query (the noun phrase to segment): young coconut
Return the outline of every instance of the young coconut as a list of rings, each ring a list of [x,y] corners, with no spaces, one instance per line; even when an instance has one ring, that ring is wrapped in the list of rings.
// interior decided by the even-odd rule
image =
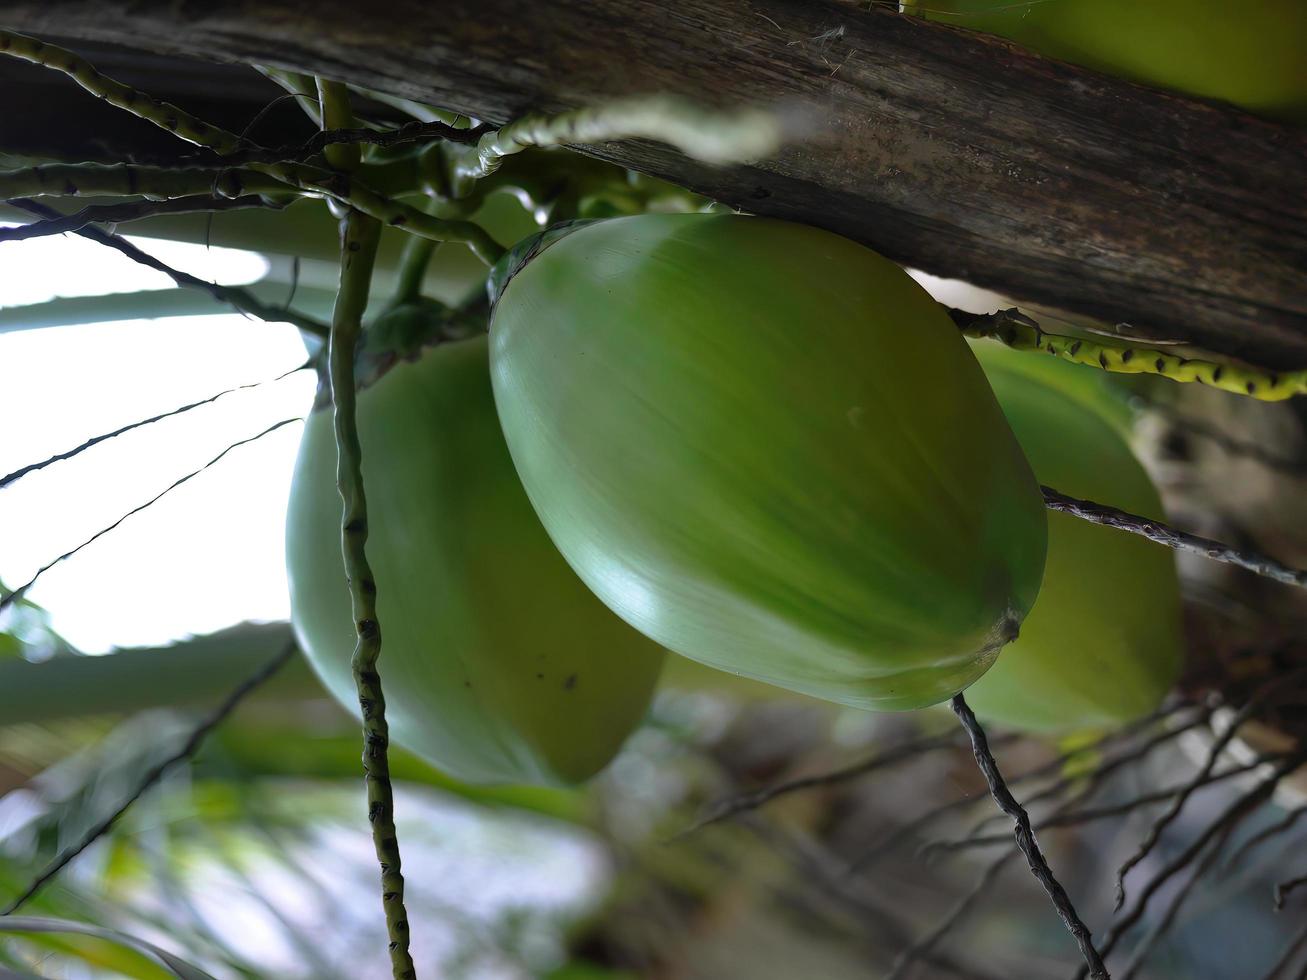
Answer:
[[[488,373],[487,337],[463,327],[433,302],[393,308],[366,333],[359,373],[358,417],[370,518],[368,553],[377,581],[379,618],[384,632],[382,672],[392,739],[455,777],[474,782],[571,783],[590,777],[607,763],[643,717],[657,681],[664,651],[605,609],[563,561],[538,520],[517,479],[495,414]],[[350,661],[355,641],[340,542],[341,501],[335,486],[336,455],[330,409],[319,404],[308,421],[296,464],[287,520],[287,556],[294,629],[309,660],[337,700],[358,712]]]
[[[1182,662],[1182,630],[1179,585],[1172,551],[1147,540],[1059,513],[1048,515],[1048,552],[1042,588],[1017,640],[1006,649],[994,668],[967,691],[967,699],[979,717],[1027,730],[1056,731],[1118,725],[1155,710],[1176,679]],[[994,342],[983,340],[972,345],[1008,420],[1040,481],[1067,494],[1156,519],[1164,519],[1159,495],[1119,429],[1119,405],[1102,398],[1096,407],[1075,375],[1092,369],[1009,350]]]
[[[557,546],[585,582],[621,617],[668,648],[706,665],[862,709],[909,709],[941,701],[964,689],[989,668],[1035,601],[1043,566],[1047,520],[1034,476],[965,342],[939,306],[899,267],[854,242],[816,228],[735,214],[644,214],[547,233],[514,254],[500,272],[491,327],[492,381],[505,436],[527,493]]]

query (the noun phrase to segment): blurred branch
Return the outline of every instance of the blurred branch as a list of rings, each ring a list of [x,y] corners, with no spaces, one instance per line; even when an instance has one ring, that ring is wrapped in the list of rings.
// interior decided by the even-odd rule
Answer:
[[[1307,589],[1307,571],[1296,569],[1254,551],[1237,549],[1172,527],[1159,521],[1132,514],[1107,505],[1075,498],[1043,485],[1041,489],[1047,507],[1091,522],[1142,536],[1154,542],[1177,550],[1201,555],[1216,561],[1235,565],[1285,584]]]
[[[34,722],[49,723],[63,719],[108,714],[124,714],[155,707],[178,707],[215,701],[219,694],[264,663],[272,653],[291,642],[291,629],[284,623],[260,625],[246,623],[205,636],[192,638],[161,648],[121,650],[106,656],[57,656],[38,664],[17,658],[0,661],[0,727]],[[305,662],[298,660],[268,687],[282,695],[308,698],[325,697],[325,693]]]
[[[673,837],[673,841],[694,833],[705,827],[749,810],[756,809],[777,798],[795,792],[820,786],[837,784],[917,757],[938,749],[956,746],[959,740],[957,732],[949,732],[944,734],[926,737],[910,741],[864,760],[834,771],[797,778],[724,800],[715,805],[710,812]]]
[[[1151,899],[1164,884],[1191,864],[1213,839],[1232,830],[1269,799],[1281,778],[1302,764],[1305,754],[1299,753],[1278,763],[1270,774],[1252,789],[1238,797],[1179,854],[1164,866],[1147,882],[1130,911],[1113,923],[1102,943],[1102,955],[1109,955],[1119,941],[1143,916]],[[1084,977],[1083,968],[1077,975],[1077,980]]]
[[[176,764],[192,757],[210,732],[224,721],[248,694],[264,683],[292,658],[296,651],[294,643],[287,643],[280,652],[235,688],[227,697],[190,735],[177,751],[151,768],[142,778],[134,792],[110,815],[93,827],[75,844],[62,852],[12,901],[0,911],[0,916],[8,916],[17,911],[84,850],[110,830],[114,825],[141,796],[160,781],[164,774]]]
[[[1128,872],[1143,860],[1157,843],[1167,826],[1177,817],[1192,794],[1214,770],[1221,756],[1240,728],[1255,712],[1284,692],[1294,680],[1307,676],[1307,668],[1300,668],[1286,674],[1274,676],[1257,688],[1240,707],[1223,731],[1212,742],[1201,770],[1174,799],[1168,808],[1154,823],[1134,854],[1119,867],[1116,877],[1115,909],[1119,911],[1125,899],[1124,881]]]

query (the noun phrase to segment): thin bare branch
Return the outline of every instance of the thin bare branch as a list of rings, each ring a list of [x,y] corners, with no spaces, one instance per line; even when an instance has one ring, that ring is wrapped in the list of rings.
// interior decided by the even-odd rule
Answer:
[[[1275,888],[1274,903],[1277,911],[1282,910],[1291,893],[1307,884],[1307,875],[1302,875],[1277,884]]]
[[[244,289],[218,285],[173,268],[118,236],[92,227],[83,227],[76,230],[76,234],[116,250],[134,261],[168,275],[179,287],[196,289],[207,293],[220,303],[228,304],[240,311],[270,322],[287,322],[319,338],[326,338],[328,331],[327,326],[298,312],[271,306],[262,302]],[[10,204],[46,219],[63,217],[58,211],[30,199],[14,199]]]
[[[227,389],[204,399],[184,405],[169,411],[127,424],[109,432],[92,437],[72,449],[58,453],[38,462],[28,464],[0,478],[0,489],[4,489],[29,473],[41,470],[55,463],[71,459],[99,444],[131,431],[212,403],[229,394],[258,387],[281,380],[293,374],[312,367],[312,359],[273,378]]]
[[[1089,930],[1080,918],[1065,890],[1053,873],[1034,836],[1027,813],[1012,795],[989,748],[984,731],[962,695],[958,694],[952,699],[951,706],[971,740],[977,763],[985,777],[995,802],[1003,812],[1013,819],[1016,843],[1026,858],[1031,871],[1049,896],[1059,917],[1074,939],[1094,980],[1109,980],[1109,975]]]
[[[1155,822],[1135,853],[1119,867],[1116,878],[1115,907],[1119,911],[1125,899],[1124,880],[1130,870],[1143,860],[1156,844],[1167,827],[1179,814],[1193,792],[1214,770],[1222,754],[1244,722],[1256,711],[1282,693],[1284,686],[1289,680],[1307,675],[1307,668],[1301,668],[1286,675],[1273,677],[1256,689],[1239,709],[1223,732],[1214,739],[1201,770]]]
[[[756,809],[777,798],[802,790],[844,782],[883,768],[889,767],[935,750],[956,746],[959,741],[958,732],[949,732],[910,741],[848,766],[828,772],[801,777],[771,785],[755,791],[741,794],[719,802],[707,814],[673,837],[674,841],[694,833],[709,825],[722,821],[746,811]]]
[[[1047,507],[1091,522],[1142,536],[1154,542],[1177,550],[1201,555],[1216,561],[1234,565],[1284,584],[1307,588],[1307,571],[1294,568],[1254,551],[1234,548],[1215,541],[1179,530],[1161,522],[1126,512],[1110,506],[1075,498],[1043,485],[1041,489]]]
[[[981,896],[987,892],[1015,854],[1017,850],[1008,850],[991,862],[967,894],[963,896],[940,924],[901,953],[884,980],[900,980],[911,965],[928,953],[969,913]],[[1006,842],[1011,845],[1011,839]]]
[[[1262,843],[1289,830],[1301,819],[1307,815],[1307,805],[1302,805],[1288,811],[1281,819],[1253,835],[1241,844],[1229,858],[1226,863],[1227,868],[1236,866],[1240,860]]]
[[[1263,980],[1276,980],[1290,964],[1297,954],[1307,943],[1307,921],[1286,946],[1281,955],[1265,975]],[[1301,973],[1297,976],[1301,978]]]
[[[100,538],[114,530],[129,518],[151,506],[163,497],[214,465],[235,449],[253,442],[291,423],[302,421],[301,417],[282,419],[255,435],[232,444],[204,465],[180,478],[148,501],[134,508],[78,545],[44,565],[25,583],[0,598],[0,612],[24,595],[46,571],[76,554]]]
[[[1138,796],[1120,803],[1094,808],[1056,812],[1033,823],[1034,830],[1041,830],[1064,826],[1076,826],[1122,816],[1142,807],[1169,801],[1193,784],[1187,781],[1182,784]],[[922,850],[937,855],[975,848],[1010,843],[1010,836],[1004,833],[936,842]],[[1200,789],[1252,772],[1280,756],[1261,758],[1209,776],[1200,782]]]
[[[1111,926],[1101,947],[1102,956],[1109,955],[1123,936],[1141,919],[1153,895],[1172,877],[1190,865],[1215,837],[1235,828],[1269,798],[1281,778],[1302,763],[1304,755],[1296,754],[1279,762],[1269,776],[1235,800],[1200,834],[1178,855],[1162,867],[1144,887],[1131,910]],[[1084,977],[1083,969],[1077,973],[1077,980]]]
[[[1133,980],[1157,944],[1170,931],[1181,908],[1201,880],[1212,868],[1221,854],[1224,845],[1234,831],[1234,825],[1226,825],[1209,845],[1191,875],[1173,895],[1165,911],[1131,953],[1131,957],[1117,980]]]
[[[926,827],[954,812],[979,803],[984,796],[959,798],[940,804],[902,825],[871,848],[853,860],[846,870],[846,874],[855,874],[878,861],[887,854],[891,853],[907,839],[922,832]],[[1058,771],[1071,759],[1089,751],[1096,751],[1132,733],[1133,725],[1108,733],[1090,745],[1075,747],[1046,763],[1008,779],[1009,786],[1020,785]],[[1165,704],[1155,713],[1140,721],[1148,724],[1193,706],[1186,701],[1178,701]]]
[[[1211,713],[1210,708],[1204,708],[1194,718],[1161,732],[1144,742],[1119,755],[1105,761],[1088,773],[1065,776],[1027,798],[1025,802],[1026,807],[1056,798],[1079,782],[1084,783],[1081,791],[1064,805],[1075,805],[1085,801],[1115,772],[1149,754],[1162,745],[1197,727],[1207,723]],[[1002,816],[988,816],[975,824],[960,841],[940,841],[928,843],[921,848],[920,855],[925,859],[957,849],[969,840],[977,840],[985,828]],[[1103,737],[1078,752],[1097,750],[1124,736],[1129,737],[1123,729]],[[1024,776],[1045,775],[1065,765],[1065,757],[1058,757],[1056,769],[1052,763]],[[1149,724],[1155,723],[1155,716],[1150,716],[1145,721]],[[1136,724],[1130,734],[1142,727]],[[1013,783],[1021,782],[1024,777],[1018,777]]]
[[[145,200],[107,205],[92,205],[66,216],[53,217],[10,228],[0,228],[0,242],[18,241],[78,231],[88,225],[96,223],[120,223],[156,215],[213,212],[258,208],[277,209],[279,206],[258,195],[247,195],[235,198],[207,197],[184,197],[158,201]]]

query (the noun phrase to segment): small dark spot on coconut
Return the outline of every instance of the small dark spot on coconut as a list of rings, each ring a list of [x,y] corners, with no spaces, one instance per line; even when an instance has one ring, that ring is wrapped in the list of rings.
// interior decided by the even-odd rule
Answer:
[[[1218,365],[1212,372],[1212,381],[1217,382],[1220,380],[1223,374],[1223,367]]]
[[[1126,349],[1122,354],[1121,359],[1123,364],[1131,361],[1135,352],[1131,349]]]
[[[1256,388],[1256,383],[1249,381],[1246,386],[1247,393],[1251,395],[1255,392]]]
[[[545,674],[537,672],[535,676],[539,680],[545,679],[544,678]]]
[[[1155,362],[1155,368],[1159,374],[1166,372],[1166,363],[1163,357],[1158,357]]]
[[[564,690],[572,690],[576,687],[577,681],[577,674],[573,673],[568,676],[563,683]]]

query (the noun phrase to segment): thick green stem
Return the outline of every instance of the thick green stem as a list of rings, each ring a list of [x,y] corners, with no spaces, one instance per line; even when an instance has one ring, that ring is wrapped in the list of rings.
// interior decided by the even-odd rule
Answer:
[[[1179,382],[1194,382],[1266,401],[1279,401],[1307,392],[1307,370],[1275,372],[1246,365],[1187,357],[1163,350],[1140,345],[1122,346],[1097,342],[1088,338],[1063,336],[1049,333],[1020,311],[1013,309],[990,314],[972,314],[956,310],[949,312],[968,337],[996,339],[1016,350],[1046,353],[1062,359],[1114,373],[1155,375]]]
[[[321,128],[328,130],[352,128],[355,122],[354,116],[349,104],[347,88],[341,83],[319,78],[316,82],[318,97],[321,108]],[[361,151],[358,143],[342,143],[325,146],[323,152],[327,163],[334,169],[350,172],[356,170],[361,161]]]
[[[397,304],[414,301],[420,298],[422,285],[432,258],[438,246],[436,242],[426,238],[411,237],[406,241],[399,268],[398,281],[391,303]]]
[[[356,416],[355,352],[361,332],[381,230],[380,222],[353,209],[343,218],[340,286],[331,326],[328,360],[338,458],[337,484],[342,500],[342,547],[357,640],[351,663],[359,699],[364,735],[363,761],[374,847],[381,869],[382,898],[389,937],[389,949],[394,980],[414,980],[416,974],[409,950],[410,931],[404,901],[404,888],[387,752],[389,740],[384,698],[378,664],[382,648],[382,633],[376,607],[376,585],[366,554],[368,519],[362,469],[362,454]],[[324,120],[352,122],[347,93],[343,86],[320,85]]]
[[[506,157],[528,148],[593,143],[619,139],[648,138],[669,143],[691,157],[714,163],[740,162],[771,155],[783,140],[782,120],[777,114],[757,108],[728,113],[706,111],[682,100],[665,96],[627,98],[603,106],[572,111],[550,116],[533,113],[483,136],[476,145],[454,159],[450,181],[455,197],[467,196],[475,182],[495,171]]]

